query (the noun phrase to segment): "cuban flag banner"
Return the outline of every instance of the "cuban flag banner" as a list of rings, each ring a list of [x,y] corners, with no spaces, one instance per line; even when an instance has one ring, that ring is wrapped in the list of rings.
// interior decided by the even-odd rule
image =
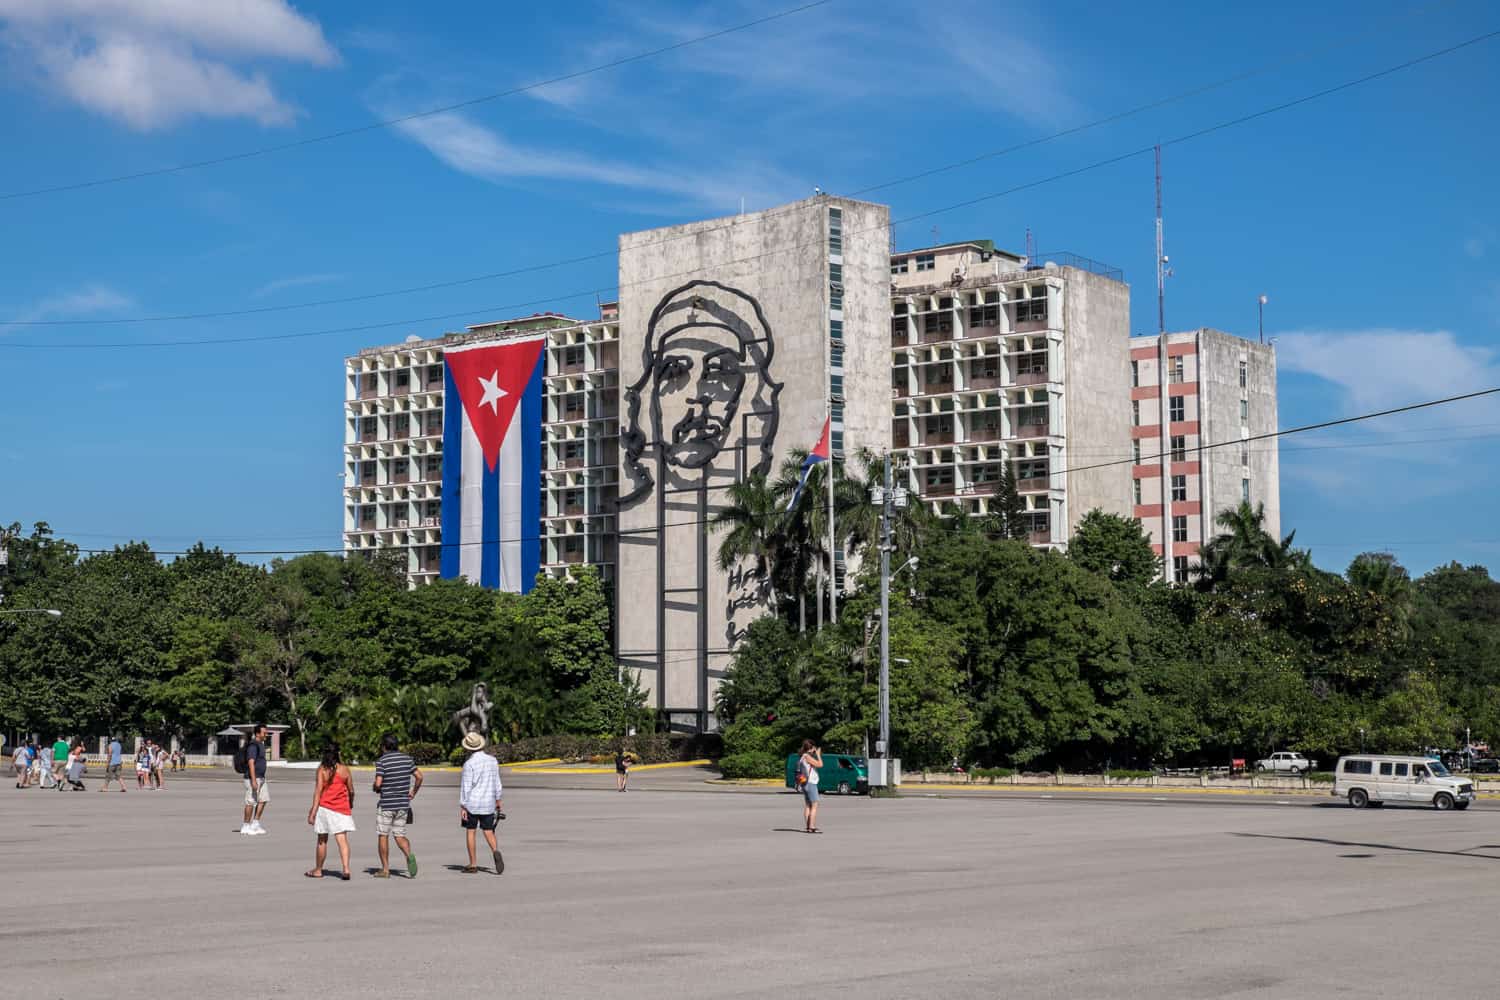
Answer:
[[[829,460],[830,452],[830,430],[831,418],[825,418],[825,423],[818,442],[803,462],[799,483],[786,507],[787,512],[792,510],[798,502],[807,483],[811,471],[814,466]]]
[[[463,577],[482,586],[520,593],[531,590],[540,567],[542,423],[545,336],[446,349],[441,534],[443,544],[440,575],[444,578]]]

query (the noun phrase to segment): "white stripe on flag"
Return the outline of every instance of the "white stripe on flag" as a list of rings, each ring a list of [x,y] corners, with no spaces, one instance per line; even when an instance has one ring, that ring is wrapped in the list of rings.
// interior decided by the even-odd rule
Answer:
[[[460,549],[459,572],[472,583],[480,584],[483,553],[483,520],[483,477],[485,465],[481,444],[465,413],[462,417],[462,451],[460,460],[461,476],[460,486],[461,502],[461,513],[459,537]]]
[[[522,577],[522,553],[524,545],[534,545],[540,542],[523,537],[528,533],[522,523],[522,484],[523,472],[522,405],[517,406],[501,446],[497,463],[499,482],[498,498],[499,506],[499,536],[502,541],[499,550],[499,590],[506,592],[520,593],[524,588]]]

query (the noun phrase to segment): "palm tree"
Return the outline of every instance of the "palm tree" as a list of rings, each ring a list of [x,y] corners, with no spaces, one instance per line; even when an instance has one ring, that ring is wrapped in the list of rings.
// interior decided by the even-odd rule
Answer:
[[[709,530],[728,532],[719,544],[717,563],[726,572],[745,560],[751,564],[751,572],[766,585],[772,608],[778,607],[778,593],[793,593],[800,598],[800,593],[786,587],[787,577],[785,565],[788,556],[787,521],[784,500],[768,482],[763,473],[730,485],[726,491],[728,503],[709,517]]]
[[[1279,541],[1264,530],[1264,504],[1253,505],[1243,500],[1236,508],[1227,508],[1216,516],[1215,523],[1225,530],[1204,545],[1200,551],[1197,575],[1199,587],[1211,590],[1226,580],[1232,572],[1249,568],[1259,568],[1296,572],[1311,568],[1310,552],[1293,548],[1294,530]]]

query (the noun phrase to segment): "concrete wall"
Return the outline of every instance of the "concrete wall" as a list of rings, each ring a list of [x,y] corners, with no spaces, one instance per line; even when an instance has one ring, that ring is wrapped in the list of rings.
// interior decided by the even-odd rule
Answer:
[[[1120,463],[1090,470],[1083,467],[1130,456],[1131,443],[1129,392],[1129,285],[1073,268],[1061,268],[1065,283],[1062,292],[1065,321],[1062,348],[1065,360],[1064,403],[1066,410],[1066,448],[1078,447],[1078,456],[1065,455],[1068,535],[1087,512],[1095,508],[1128,517],[1133,515],[1131,464]]]
[[[828,207],[843,210],[846,355],[846,445],[880,444],[888,433],[889,370],[882,342],[887,335],[887,209],[823,196],[767,211],[624,235],[619,240],[621,433],[617,643],[621,664],[637,672],[651,706],[667,712],[674,728],[711,727],[714,695],[736,643],[752,620],[766,612],[765,587],[742,570],[721,571],[716,560],[722,533],[710,532],[704,521],[725,505],[727,487],[764,467],[772,476],[789,450],[814,446],[828,411],[829,280]]]
[[[1201,367],[1200,380],[1204,411],[1202,441],[1209,444],[1272,433],[1278,426],[1275,348],[1209,328],[1198,332]],[[1279,464],[1276,439],[1248,443],[1248,465],[1242,464],[1241,446],[1232,445],[1204,451],[1205,507],[1209,537],[1218,532],[1211,522],[1220,511],[1238,506],[1242,498],[1242,480],[1250,480],[1250,502],[1264,504],[1266,532],[1280,539]],[[1239,386],[1239,362],[1246,362],[1247,386]],[[1248,421],[1242,423],[1240,401],[1248,402]]]

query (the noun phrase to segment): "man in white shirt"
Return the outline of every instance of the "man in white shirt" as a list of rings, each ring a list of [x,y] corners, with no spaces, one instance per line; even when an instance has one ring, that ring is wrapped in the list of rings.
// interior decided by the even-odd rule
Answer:
[[[468,864],[463,871],[470,874],[478,872],[476,856],[476,830],[482,830],[492,853],[495,875],[503,874],[504,862],[499,848],[495,831],[497,819],[503,819],[502,787],[498,763],[495,757],[484,751],[485,739],[481,734],[472,732],[465,735],[461,744],[470,754],[462,768],[460,791],[460,822],[466,833]]]

